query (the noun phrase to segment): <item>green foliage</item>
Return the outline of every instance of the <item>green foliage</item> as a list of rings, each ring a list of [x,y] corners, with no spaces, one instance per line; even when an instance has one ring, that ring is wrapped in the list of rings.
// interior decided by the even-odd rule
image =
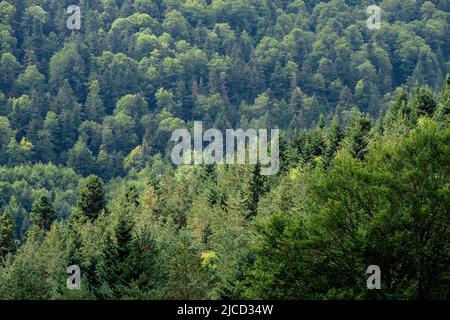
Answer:
[[[427,115],[429,116],[433,115],[437,105],[434,99],[433,94],[428,88],[420,87],[414,92],[411,104],[412,115],[417,119],[418,117]]]
[[[98,80],[93,80],[90,84],[89,89],[89,93],[87,97],[86,104],[86,108],[85,112],[87,119],[100,123],[103,119],[105,115],[105,108],[102,99],[100,95],[100,89]]]
[[[366,114],[362,114],[357,111],[353,110],[350,116],[349,124],[346,129],[345,137],[343,141],[344,146],[352,156],[360,159],[364,157],[368,143],[368,138],[367,136],[371,128],[371,121],[370,117]]]
[[[281,185],[290,185],[294,182],[293,190],[286,195],[276,189],[268,196],[277,199],[301,197],[301,200],[289,201],[285,209],[280,205],[268,210],[268,217],[261,216],[257,225],[258,235],[256,244],[252,251],[253,259],[242,283],[243,297],[272,299],[341,298],[440,299],[446,297],[450,288],[448,284],[449,235],[448,188],[449,127],[439,128],[438,124],[427,117],[420,117],[416,128],[406,137],[400,134],[382,136],[371,142],[363,161],[352,157],[346,152],[339,152],[326,170],[319,167],[285,178]],[[384,272],[382,283],[383,290],[378,294],[364,290],[364,274],[359,271],[372,264],[379,265]],[[299,181],[307,186],[299,186]]]
[[[78,173],[85,176],[89,174],[92,170],[95,165],[95,163],[92,152],[89,149],[84,141],[80,138],[71,150],[69,150],[67,164],[71,167]]]
[[[0,215],[0,259],[4,258],[8,253],[14,253],[16,246],[14,231],[14,225],[9,214],[5,212]]]
[[[56,218],[56,214],[47,196],[43,196],[33,203],[32,210],[30,216],[30,220],[31,224],[36,226],[43,230],[49,230],[52,224]]]
[[[103,182],[96,176],[92,175],[87,178],[81,191],[78,203],[78,208],[82,214],[91,220],[95,220],[98,216],[105,208],[106,205],[105,200],[105,192],[103,188]]]
[[[48,0],[27,2],[20,5],[8,1],[3,3],[0,27],[0,116],[7,118],[17,140],[27,138],[35,147],[31,158],[13,157],[11,164],[26,162],[51,162],[72,167],[83,175],[98,174],[107,179],[123,175],[137,167],[130,164],[108,173],[96,163],[122,163],[127,155],[138,146],[144,146],[143,157],[147,159],[158,154],[168,157],[168,128],[197,119],[221,129],[246,125],[278,127],[290,134],[296,130],[308,128],[319,120],[320,115],[329,120],[336,115],[357,106],[360,111],[377,117],[385,111],[385,106],[394,88],[405,86],[408,92],[416,90],[407,118],[433,113],[435,108],[444,109],[437,101],[430,101],[431,94],[441,86],[448,71],[445,61],[449,61],[450,47],[446,40],[449,11],[440,1],[422,2],[408,1],[406,6],[398,0],[382,2],[384,37],[366,29],[366,3],[337,1],[279,1],[269,4],[263,1],[161,1],[153,3],[147,1],[93,2],[83,7],[82,32],[71,34],[65,27],[65,7]],[[81,136],[92,154],[84,150],[85,157],[78,158],[73,150]],[[85,121],[97,122],[103,130],[86,131]],[[6,141],[0,134],[0,147],[5,149],[11,138],[8,133]],[[9,161],[2,151],[0,163],[5,165]]]
[[[82,1],[82,29],[70,31],[65,26],[65,2],[51,0],[5,1],[0,1],[0,213],[0,299],[448,299],[450,292],[449,150],[450,80],[450,45],[448,39],[450,13],[446,1],[382,0],[382,30],[367,30],[366,1],[284,1],[240,0]],[[281,171],[276,177],[261,177],[259,165],[170,166],[170,134],[176,129],[187,128],[196,120],[203,120],[205,128],[281,128]],[[367,290],[365,270],[372,263],[382,267],[382,290]],[[81,290],[66,289],[66,268],[74,263],[81,267]]]

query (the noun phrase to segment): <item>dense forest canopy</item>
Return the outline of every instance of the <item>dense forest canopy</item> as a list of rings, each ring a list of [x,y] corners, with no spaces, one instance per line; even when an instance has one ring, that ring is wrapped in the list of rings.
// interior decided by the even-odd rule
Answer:
[[[0,0],[0,299],[217,299],[221,298],[268,299],[448,299],[450,295],[450,76],[450,2],[446,0],[88,0]],[[191,128],[195,120],[210,128],[276,128],[281,130],[281,171],[274,177],[260,176],[260,165],[229,165],[175,166],[170,162],[171,134],[177,128]],[[366,290],[367,266],[378,265],[382,271],[382,290]],[[67,266],[79,265],[82,273],[81,290],[67,290]],[[367,28],[367,7],[375,4],[381,7],[381,29]],[[67,28],[68,6],[80,6],[81,29]]]

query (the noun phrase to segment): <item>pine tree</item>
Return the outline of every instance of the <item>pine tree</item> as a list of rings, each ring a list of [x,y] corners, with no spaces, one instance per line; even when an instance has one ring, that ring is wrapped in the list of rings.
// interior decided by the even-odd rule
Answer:
[[[0,215],[0,261],[4,257],[9,253],[13,253],[16,248],[16,242],[14,238],[14,234],[15,228],[12,220],[10,216],[7,212]]]
[[[106,207],[105,194],[103,187],[103,183],[97,176],[91,175],[86,180],[84,188],[82,189],[78,203],[78,207],[83,215],[87,217],[91,220],[95,220],[101,212]]]
[[[56,214],[48,197],[47,196],[43,196],[36,200],[33,204],[32,210],[30,216],[31,223],[38,226],[41,230],[49,230],[52,224],[56,218]]]
[[[423,85],[427,85],[434,88],[437,83],[441,83],[443,76],[437,60],[435,55],[431,51],[427,50],[420,50],[416,67],[412,75],[411,81],[417,81],[418,84]]]

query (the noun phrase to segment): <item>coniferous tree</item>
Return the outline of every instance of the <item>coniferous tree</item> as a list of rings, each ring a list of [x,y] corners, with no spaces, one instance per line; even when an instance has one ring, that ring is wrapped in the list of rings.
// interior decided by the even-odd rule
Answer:
[[[138,197],[134,188],[129,188],[118,198],[113,206],[112,215],[116,217],[115,223],[105,239],[106,241],[103,245],[97,273],[97,278],[100,285],[100,294],[118,298],[126,296],[128,291],[137,289],[143,294],[152,287],[151,279],[156,275],[151,273],[155,270],[157,252],[156,248],[156,244],[148,229],[144,229],[139,231],[135,230],[135,226],[132,215],[136,211],[139,206]]]
[[[303,159],[309,162],[313,162],[322,157],[325,149],[324,131],[323,127],[325,124],[323,117],[322,119],[324,121],[319,121],[313,129],[308,132],[303,150],[302,151]]]
[[[0,215],[0,261],[4,257],[9,253],[14,253],[16,246],[16,242],[14,236],[15,230],[13,222],[10,216],[7,212]]]
[[[103,188],[103,182],[96,176],[92,175],[87,177],[86,181],[80,195],[78,203],[78,207],[82,214],[91,220],[95,220],[101,212],[105,209],[106,205],[105,196],[105,192]]]
[[[371,128],[371,122],[370,118],[367,114],[357,111],[353,110],[351,116],[350,122],[346,129],[345,133],[345,137],[343,143],[347,151],[355,158],[362,159],[367,151],[366,149],[368,142],[368,135]]]
[[[408,103],[408,98],[407,94],[403,88],[399,88],[396,96],[390,104],[390,106],[387,112],[385,122],[390,125],[395,125],[395,121],[402,120],[398,118],[406,118],[410,116],[411,111],[410,107]]]
[[[87,176],[91,172],[95,164],[95,160],[91,151],[87,146],[81,137],[70,151],[69,149],[67,164],[68,166],[73,168],[76,172],[82,174],[80,175]]]
[[[85,112],[87,119],[100,123],[102,122],[105,115],[105,108],[102,99],[100,95],[100,89],[98,80],[92,80],[90,84],[88,97],[87,98]]]
[[[431,90],[426,87],[418,87],[414,93],[411,100],[411,107],[413,119],[417,119],[418,117],[426,115],[428,116],[432,116],[437,106],[434,96]]]
[[[33,204],[32,210],[30,216],[30,220],[31,224],[37,226],[43,230],[49,230],[52,224],[56,219],[56,214],[51,203],[49,198],[47,196],[43,196],[36,200]]]
[[[450,78],[442,79],[450,67],[448,0],[383,0],[383,21],[388,37],[367,29],[362,18],[369,1],[345,0],[208,1],[200,0],[79,0],[82,16],[81,31],[66,28],[68,1],[48,0],[0,1],[0,212],[9,212],[0,216],[0,299],[145,299],[164,298],[187,299],[249,298],[256,299],[447,299],[449,295],[449,153]],[[171,167],[171,133],[180,128],[191,129],[193,121],[203,121],[205,130],[280,128],[281,168],[275,177],[261,177],[259,166],[215,165]],[[65,268],[74,263],[82,268],[82,290],[65,290]],[[364,269],[374,263],[382,269],[382,290],[366,290]],[[105,187],[97,177],[82,178],[94,173],[106,181]],[[55,210],[62,221],[53,224]],[[434,93],[444,83],[440,97]],[[42,194],[52,199],[44,202]]]
[[[343,132],[342,134],[338,117],[334,117],[327,131],[327,137],[326,148],[325,152],[326,162],[329,163],[339,148],[341,142],[343,137]]]
[[[441,93],[441,99],[439,104],[435,112],[435,116],[439,122],[446,123],[444,122],[449,120],[450,114],[450,74],[446,79],[444,86]]]
[[[250,199],[249,204],[250,216],[254,216],[257,214],[257,210],[260,198],[262,194],[264,186],[264,182],[262,177],[261,174],[261,166],[259,162],[255,165],[253,172],[252,173],[252,179],[250,187],[251,189]]]
[[[58,116],[58,124],[57,135],[58,137],[55,142],[58,152],[69,149],[71,147],[75,144],[77,136],[77,130],[82,118],[82,111],[81,106],[76,99],[68,81],[66,80],[54,100],[53,105],[53,110]]]

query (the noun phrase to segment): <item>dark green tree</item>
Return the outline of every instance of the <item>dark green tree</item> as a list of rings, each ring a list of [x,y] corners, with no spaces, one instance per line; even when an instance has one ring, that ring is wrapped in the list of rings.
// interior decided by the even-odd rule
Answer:
[[[37,225],[40,229],[45,230],[49,230],[52,224],[56,219],[57,217],[49,198],[46,196],[42,196],[34,202],[30,216],[30,221],[33,225]]]
[[[80,175],[86,176],[90,173],[95,166],[95,160],[92,153],[89,149],[85,143],[81,137],[70,151],[69,149],[67,165],[73,168],[76,172],[82,174]]]
[[[264,180],[262,175],[261,174],[261,166],[259,162],[255,165],[255,166],[252,173],[250,185],[251,192],[248,207],[249,205],[250,216],[256,216],[259,202],[260,198],[263,193],[264,189]]]
[[[95,220],[101,212],[105,209],[106,205],[105,194],[102,181],[95,175],[92,175],[87,178],[81,191],[78,203],[78,207],[82,214],[87,217],[91,220]]]

